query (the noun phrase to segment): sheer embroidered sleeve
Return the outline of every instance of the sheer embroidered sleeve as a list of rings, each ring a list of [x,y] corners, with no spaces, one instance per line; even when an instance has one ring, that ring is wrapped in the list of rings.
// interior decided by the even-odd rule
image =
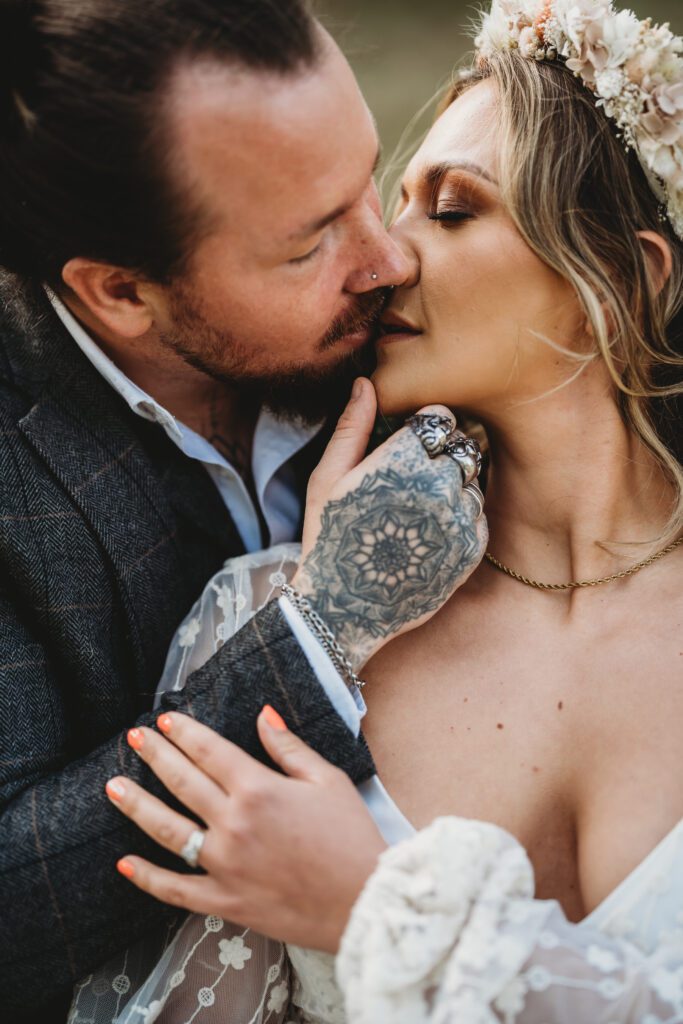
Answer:
[[[444,1024],[462,1020],[473,1024],[574,1024],[578,1021],[605,1024],[672,1024],[683,1021],[683,943],[680,931],[662,935],[651,955],[646,955],[635,945],[592,928],[569,923],[556,902],[535,900],[533,871],[524,849],[512,836],[494,825],[456,818],[441,818],[415,836],[386,851],[354,908],[337,958],[336,973],[345,997],[347,1017],[356,1024],[372,1024],[386,1020],[396,1024]]]

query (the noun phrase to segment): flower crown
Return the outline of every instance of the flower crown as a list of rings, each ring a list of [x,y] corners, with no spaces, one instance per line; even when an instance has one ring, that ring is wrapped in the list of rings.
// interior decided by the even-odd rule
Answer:
[[[553,61],[561,59],[597,98],[596,102],[616,124],[627,147],[635,151],[657,198],[661,202],[678,237],[683,239],[683,38],[674,35],[668,25],[657,26],[649,19],[641,21],[629,10],[617,11],[611,0],[492,0],[491,11],[485,15],[475,43],[478,58],[487,58],[498,52],[516,49],[526,58]]]

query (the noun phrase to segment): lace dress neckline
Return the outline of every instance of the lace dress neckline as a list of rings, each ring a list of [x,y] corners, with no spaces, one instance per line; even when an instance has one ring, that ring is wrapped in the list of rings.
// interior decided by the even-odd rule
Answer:
[[[590,913],[577,922],[578,927],[600,927],[602,919],[606,918],[615,907],[622,902],[625,894],[632,888],[639,888],[643,876],[650,872],[663,853],[678,837],[683,828],[683,818],[681,818],[643,858],[597,905]],[[391,817],[395,816],[411,835],[417,832],[415,827],[401,810],[377,775],[377,781],[390,807],[388,811]]]
[[[578,926],[593,927],[601,927],[601,919],[609,915],[616,905],[623,903],[624,896],[631,888],[639,888],[642,877],[651,871],[666,849],[676,841],[683,830],[683,817],[673,827],[644,857],[607,895],[592,911],[578,922]]]

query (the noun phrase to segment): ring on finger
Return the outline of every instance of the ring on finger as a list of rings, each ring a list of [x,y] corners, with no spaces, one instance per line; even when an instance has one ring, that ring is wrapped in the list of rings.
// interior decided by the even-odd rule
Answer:
[[[468,486],[475,482],[482,467],[482,457],[479,443],[474,439],[468,437],[459,431],[455,431],[453,436],[445,446],[442,453],[455,461],[459,466],[462,472],[464,486]]]
[[[454,418],[434,413],[422,413],[411,416],[406,423],[421,442],[429,457],[433,459],[444,452],[450,440],[455,433],[456,425]]]
[[[190,834],[187,839],[179,854],[189,867],[194,868],[198,867],[199,857],[206,838],[206,830],[194,829]]]
[[[478,511],[475,520],[479,520],[483,514],[484,506],[484,497],[483,493],[476,482],[474,482],[464,487],[464,491],[473,497],[478,506]]]

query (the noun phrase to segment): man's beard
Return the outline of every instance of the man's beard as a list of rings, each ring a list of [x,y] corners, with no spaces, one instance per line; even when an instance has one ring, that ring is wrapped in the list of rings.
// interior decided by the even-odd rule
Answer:
[[[314,366],[282,366],[271,371],[255,372],[251,369],[248,348],[231,334],[213,327],[191,300],[186,289],[181,286],[174,289],[171,300],[172,330],[160,334],[160,340],[192,366],[216,380],[238,389],[240,397],[259,405],[264,404],[281,418],[296,419],[313,424],[340,413],[348,398],[353,381],[359,376],[369,376],[375,368],[374,336],[367,344],[321,369]],[[380,289],[357,297],[354,308],[336,319],[319,342],[317,348],[318,353],[328,353],[337,347],[345,337],[375,325],[387,301],[389,289]]]

